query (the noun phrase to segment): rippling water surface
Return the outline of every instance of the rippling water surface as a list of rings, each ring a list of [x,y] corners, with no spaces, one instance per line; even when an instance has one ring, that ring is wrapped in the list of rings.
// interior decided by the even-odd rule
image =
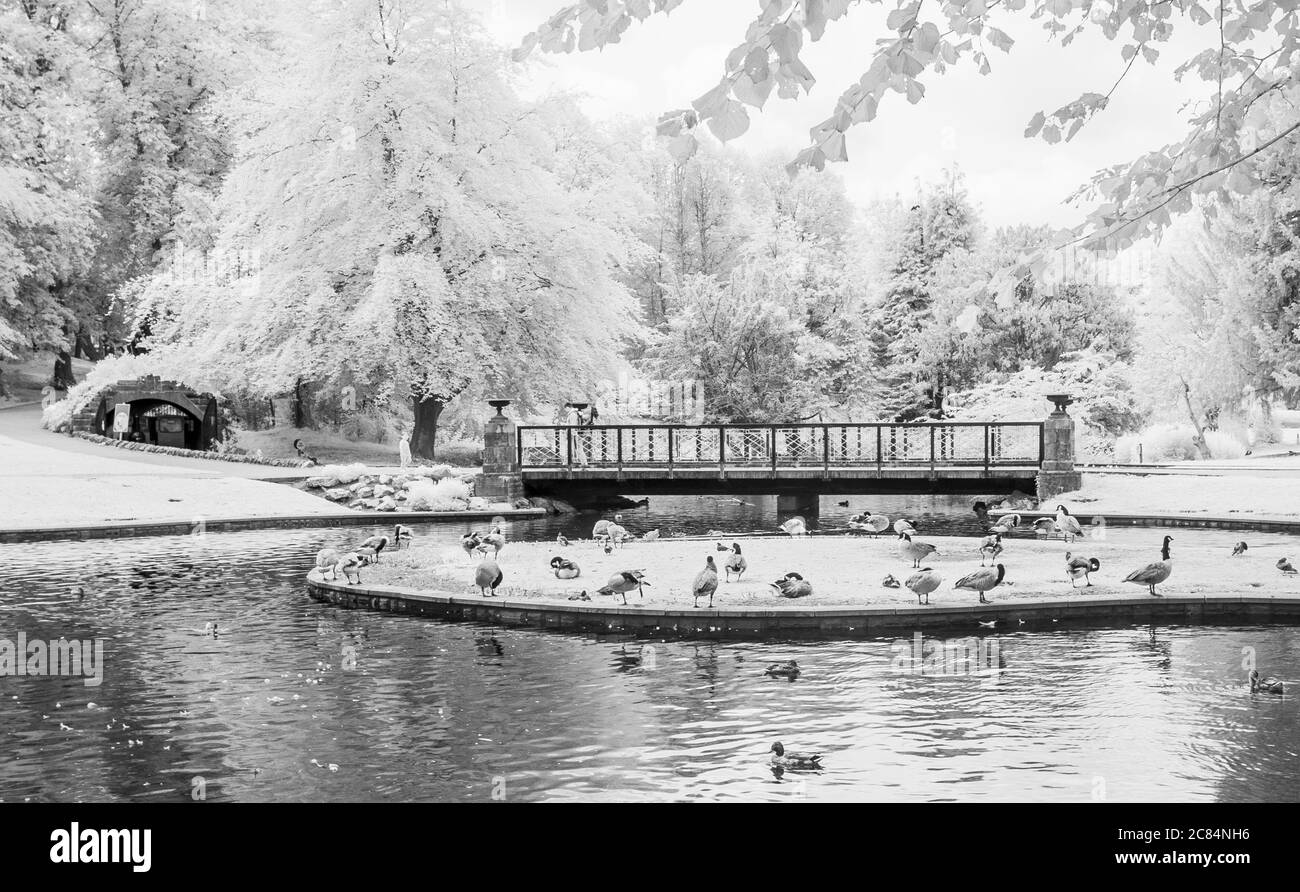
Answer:
[[[648,642],[487,627],[341,609],[308,599],[301,579],[315,549],[368,535],[366,528],[336,528],[0,546],[7,572],[0,607],[0,639],[105,638],[105,681],[96,688],[68,678],[0,677],[0,800],[184,800],[201,787],[208,800],[684,800],[1092,800],[1300,800],[1300,696],[1251,695],[1244,685],[1243,648],[1253,648],[1260,666],[1300,689],[1300,628],[1142,627],[989,636],[1006,668],[981,675],[910,671],[895,658],[912,647],[911,639],[782,643]],[[678,532],[770,530],[777,520],[773,500],[747,497],[748,506],[711,499],[653,499],[649,510],[623,511],[624,526]],[[964,500],[873,497],[851,499],[942,533],[977,529]],[[767,766],[767,748],[775,740],[824,752],[825,772],[775,777]],[[511,523],[510,536],[587,535],[596,515]],[[1178,530],[1180,547],[1221,547],[1238,533]],[[767,662],[794,658],[806,669],[795,682],[764,677]],[[454,541],[469,524],[416,525],[417,536]],[[835,529],[850,511],[824,500],[821,526]],[[1250,534],[1252,547],[1283,550],[1296,539]],[[1162,531],[1122,529],[1109,536],[1157,541]]]

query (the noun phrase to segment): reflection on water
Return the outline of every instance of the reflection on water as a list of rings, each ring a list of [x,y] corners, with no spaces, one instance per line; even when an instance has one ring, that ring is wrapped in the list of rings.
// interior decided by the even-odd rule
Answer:
[[[1299,800],[1297,696],[1250,695],[1241,666],[1242,648],[1254,648],[1260,667],[1300,688],[1300,631],[1294,627],[1228,628],[1153,627],[1002,635],[996,641],[1006,669],[979,676],[897,671],[892,639],[845,642],[645,642],[450,623],[324,606],[307,598],[300,578],[316,548],[369,534],[357,528],[3,546],[8,585],[0,609],[0,639],[106,638],[105,679],[99,688],[66,678],[0,677],[0,800],[73,800],[289,800],[686,799],[957,800]],[[776,520],[774,499],[749,498],[747,507],[709,499],[652,499],[650,509],[621,512],[633,531],[770,530]],[[822,528],[834,528],[865,505],[938,532],[976,529],[966,499],[852,498],[848,510],[823,500]],[[773,776],[766,750],[777,738],[793,749],[822,750],[826,771]],[[511,537],[586,536],[596,514],[511,523]],[[416,535],[452,543],[470,524],[416,525]],[[1181,530],[1184,548],[1217,545],[1236,534]],[[796,658],[804,671],[796,681],[764,676],[767,663]],[[1155,531],[1111,530],[1114,537],[1150,537]]]

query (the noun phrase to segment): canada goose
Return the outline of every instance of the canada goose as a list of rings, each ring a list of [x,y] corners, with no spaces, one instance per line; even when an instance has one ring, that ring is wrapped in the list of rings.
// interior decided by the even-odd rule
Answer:
[[[807,527],[803,517],[792,517],[780,525],[780,529],[792,537],[807,535]]]
[[[712,555],[707,555],[706,560],[706,566],[696,577],[692,586],[692,592],[695,602],[695,607],[699,608],[698,599],[707,594],[709,598],[709,607],[713,607],[713,599],[718,584],[716,564]]]
[[[479,588],[482,595],[486,597],[495,596],[495,592],[503,579],[503,573],[497,562],[491,559],[484,559],[477,567],[475,575],[475,585]]]
[[[625,528],[618,524],[611,524],[606,528],[607,538],[614,545],[621,548],[626,541],[630,538],[630,534]]]
[[[1057,506],[1056,524],[1065,538],[1066,542],[1071,542],[1080,535],[1082,535],[1082,529],[1077,519],[1070,514],[1069,510],[1062,505]]]
[[[818,770],[822,768],[821,761],[822,757],[821,753],[805,753],[787,752],[781,742],[775,742],[770,749],[772,766],[787,770]]]
[[[333,568],[332,574],[333,578],[337,578],[338,573],[341,569],[346,581],[350,584],[360,584],[360,568],[365,565],[365,561],[361,555],[354,552],[341,555]],[[354,574],[357,578],[354,583],[352,578]]]
[[[600,539],[607,537],[607,528],[611,525],[611,521],[604,519],[597,521],[593,527],[592,534],[592,539]]]
[[[888,588],[899,588],[901,584],[898,579],[891,574],[887,574],[882,581],[882,586]]]
[[[1276,564],[1277,568],[1284,574],[1289,575],[1297,574],[1297,569],[1290,562],[1289,558],[1281,558]]]
[[[370,546],[359,546],[353,553],[361,558],[363,565],[369,565],[377,563],[379,548]]]
[[[874,536],[886,531],[890,528],[890,521],[887,516],[871,513],[865,510],[863,513],[853,516],[848,523],[851,528],[867,532]]]
[[[1034,521],[1035,535],[1040,538],[1046,538],[1054,535],[1057,531],[1057,527],[1055,518],[1049,517],[1043,517]]]
[[[922,596],[925,595],[925,604],[928,604],[928,595],[939,587],[943,580],[942,576],[928,567],[909,577],[906,581],[906,586],[916,594],[920,606]]]
[[[342,555],[337,549],[331,548],[323,548],[317,552],[315,563],[316,568],[322,571],[322,573],[326,570],[333,570],[338,563]],[[337,578],[335,573],[333,578]]]
[[[985,558],[995,559],[1003,551],[1003,547],[1001,543],[1001,534],[995,532],[991,535],[987,536],[982,539],[978,550],[981,555],[981,566],[985,566]]]
[[[1016,514],[1007,514],[998,519],[991,528],[990,532],[1005,536],[1010,534],[1013,530],[1019,527],[1021,520],[1020,515]]]
[[[798,598],[810,596],[813,590],[811,585],[798,572],[790,572],[772,584],[780,596],[787,598]]]
[[[1100,561],[1096,558],[1074,558],[1068,550],[1065,556],[1067,567],[1067,572],[1072,581],[1072,588],[1078,588],[1075,584],[1078,578],[1086,578],[1087,586],[1091,586],[1089,574],[1100,570]]]
[[[847,499],[842,501],[837,501],[836,504],[839,507],[844,507],[846,508],[850,506],[850,503]]]
[[[561,533],[557,533],[556,542],[561,547],[568,547],[570,543],[568,539]]]
[[[984,593],[994,588],[1004,580],[1006,567],[1002,564],[996,564],[996,574],[993,567],[981,569],[961,578],[955,583],[953,587],[979,592],[979,603],[992,603],[985,598]]]
[[[1257,670],[1250,671],[1250,689],[1252,693],[1263,692],[1278,694],[1283,694],[1285,690],[1283,682],[1273,677],[1261,678]]]
[[[642,540],[645,541],[657,541],[660,537],[660,530],[657,528],[643,533]]]
[[[577,578],[580,574],[580,567],[573,561],[558,556],[551,558],[550,565],[557,579],[570,579]]]
[[[911,523],[904,519],[900,518],[893,523],[893,529],[900,537],[904,534],[915,534],[916,530]]]
[[[482,540],[477,532],[465,533],[461,538],[461,546],[468,558],[472,559]]]
[[[480,542],[476,549],[485,556],[491,549],[493,560],[497,557],[506,544],[506,540],[499,526],[494,526],[488,534],[480,537]]]
[[[644,579],[644,570],[630,570],[616,573],[612,575],[606,585],[597,590],[597,594],[610,595],[617,593],[623,595],[623,604],[627,604],[626,594],[634,589],[639,591],[639,596],[643,598],[643,586],[651,584]]]
[[[1170,556],[1170,548],[1171,536],[1165,536],[1162,545],[1162,557],[1160,561],[1150,563],[1128,575],[1124,581],[1148,586],[1150,594],[1154,596],[1159,596],[1155,590],[1156,585],[1162,583],[1170,577],[1173,568]]]
[[[413,531],[407,526],[400,524],[396,524],[394,528],[393,538],[394,548],[400,550],[401,542],[406,542],[409,546],[413,539]]]
[[[775,677],[783,677],[793,679],[802,673],[795,659],[781,663],[775,663],[769,664],[765,671],[764,675]]]
[[[1244,554],[1248,549],[1248,544],[1244,541],[1239,541],[1234,547],[1232,553],[1233,556],[1239,556]]]
[[[734,572],[737,577],[736,581],[740,581],[741,576],[747,568],[747,560],[742,553],[741,548],[738,542],[734,542],[730,548],[720,543],[717,544],[717,550],[730,552],[724,563],[724,581],[730,582],[730,576]]]
[[[904,532],[899,534],[899,539],[903,541],[900,550],[902,555],[913,562],[913,569],[919,569],[922,560],[932,555],[939,556],[937,549],[933,544],[913,540],[910,533]]]
[[[358,551],[364,549],[373,552],[373,558],[370,563],[377,563],[379,554],[389,545],[390,541],[389,537],[385,535],[370,536],[362,542]]]

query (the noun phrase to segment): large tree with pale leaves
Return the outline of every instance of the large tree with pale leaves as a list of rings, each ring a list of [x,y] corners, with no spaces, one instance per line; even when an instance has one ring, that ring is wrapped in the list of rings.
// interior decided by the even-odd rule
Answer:
[[[448,402],[467,390],[490,390],[531,403],[590,388],[609,371],[626,335],[638,326],[634,304],[617,273],[635,257],[638,191],[598,133],[564,97],[525,101],[508,81],[506,56],[481,33],[470,10],[457,3],[422,4],[407,0],[312,3],[295,39],[285,30],[284,58],[297,61],[251,96],[244,140],[219,202],[220,222],[214,242],[219,255],[253,259],[197,284],[163,270],[138,294],[138,314],[151,320],[154,349],[193,351],[196,360],[217,365],[231,385],[270,396],[309,383],[367,388],[375,402],[409,400],[415,412],[412,453],[432,457],[437,421]]]

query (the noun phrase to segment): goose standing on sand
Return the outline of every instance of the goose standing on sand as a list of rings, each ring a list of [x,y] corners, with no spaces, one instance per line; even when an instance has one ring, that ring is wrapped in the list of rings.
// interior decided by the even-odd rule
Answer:
[[[709,607],[712,608],[714,595],[718,586],[717,569],[713,556],[709,554],[706,558],[706,566],[696,577],[692,586],[692,592],[695,602],[694,607],[699,608],[698,599],[706,594],[709,598]]]
[[[645,541],[657,541],[660,537],[660,530],[657,528],[643,533],[642,540]]]
[[[1033,525],[1035,530],[1035,535],[1040,538],[1047,538],[1053,535],[1057,532],[1057,527],[1055,518],[1051,517],[1043,517],[1034,521]]]
[[[408,527],[399,523],[395,525],[393,535],[394,548],[400,550],[402,542],[406,542],[409,547],[413,539],[413,531]]]
[[[597,594],[605,595],[622,594],[624,606],[628,603],[626,596],[628,592],[635,590],[639,591],[639,596],[643,598],[643,586],[651,584],[644,579],[644,570],[630,570],[616,573],[612,575],[606,585],[597,590]]]
[[[981,567],[985,566],[985,559],[996,559],[999,554],[1003,551],[1003,547],[1001,543],[1001,534],[996,532],[982,539],[978,550],[981,555]]]
[[[572,579],[577,578],[580,574],[580,569],[576,562],[558,556],[551,558],[550,565],[557,579]]]
[[[506,539],[499,526],[494,526],[488,534],[481,537],[477,550],[485,556],[490,548],[492,551],[492,558],[495,560],[506,543]]]
[[[918,605],[922,604],[921,599],[925,595],[925,604],[928,605],[928,595],[939,587],[944,578],[931,568],[927,567],[909,577],[906,581],[906,586],[918,596]]]
[[[468,558],[472,559],[482,540],[477,532],[465,533],[461,538],[461,546]]]
[[[1005,536],[1010,534],[1013,530],[1019,527],[1021,519],[1019,514],[1007,514],[999,518],[990,530],[990,532]]]
[[[781,597],[790,598],[798,598],[810,596],[813,591],[811,584],[807,581],[798,572],[789,572],[782,578],[775,581],[772,585]]]
[[[1160,561],[1153,562],[1129,574],[1124,581],[1147,586],[1152,596],[1159,596],[1155,590],[1156,585],[1164,582],[1170,577],[1173,568],[1170,556],[1170,543],[1173,537],[1166,535],[1163,540],[1162,549],[1162,557]]]
[[[1276,564],[1277,568],[1284,574],[1289,575],[1293,575],[1297,573],[1297,569],[1290,562],[1289,558],[1281,558]]]
[[[848,523],[851,528],[870,533],[873,537],[890,529],[890,519],[886,516],[872,513],[867,509],[863,513],[853,516]]]
[[[1261,679],[1260,674],[1257,670],[1251,670],[1249,678],[1250,680],[1250,689],[1252,693],[1257,693],[1261,692],[1279,694],[1283,694],[1285,690],[1283,682],[1273,677],[1270,677]]]
[[[748,566],[747,560],[742,553],[741,548],[738,542],[733,542],[733,545],[729,548],[721,543],[717,543],[717,550],[723,552],[730,552],[724,563],[724,582],[731,582],[730,576],[734,571],[737,583]]]
[[[1082,535],[1082,528],[1077,518],[1073,517],[1065,506],[1058,505],[1055,521],[1058,528],[1067,542],[1073,542],[1075,538]]]
[[[352,584],[360,584],[360,568],[365,565],[365,559],[360,555],[354,552],[342,555],[333,568],[333,578],[337,578],[339,571],[343,572],[345,581]],[[352,578],[354,574],[357,578],[354,583]]]
[[[359,551],[363,549],[373,552],[373,558],[370,563],[377,563],[379,553],[383,551],[390,543],[389,537],[385,535],[370,536],[362,542]]]
[[[475,585],[479,588],[482,595],[486,597],[494,597],[496,590],[503,580],[503,573],[497,562],[491,559],[485,559],[478,565],[475,575]]]
[[[996,569],[991,567],[976,571],[960,579],[955,583],[953,587],[979,592],[979,603],[991,603],[985,596],[985,592],[989,591],[1002,583],[1005,577],[1005,565],[997,564]]]
[[[1244,541],[1240,541],[1233,547],[1232,556],[1240,556],[1245,554],[1248,549],[1248,544]]]
[[[806,523],[802,517],[792,517],[780,525],[780,529],[792,537],[803,536],[808,534]]]
[[[1072,581],[1072,588],[1078,588],[1075,584],[1079,578],[1084,578],[1087,582],[1087,586],[1091,587],[1090,573],[1100,570],[1100,561],[1096,558],[1073,557],[1071,553],[1067,551],[1065,556],[1067,565],[1067,572]]]
[[[332,570],[339,561],[342,555],[337,549],[331,548],[323,548],[317,552],[315,563],[316,568],[321,571]]]
[[[913,562],[913,569],[920,569],[920,562],[932,555],[939,556],[937,548],[931,544],[912,539],[911,533],[903,532],[898,535],[902,542],[900,549],[902,555]]]

